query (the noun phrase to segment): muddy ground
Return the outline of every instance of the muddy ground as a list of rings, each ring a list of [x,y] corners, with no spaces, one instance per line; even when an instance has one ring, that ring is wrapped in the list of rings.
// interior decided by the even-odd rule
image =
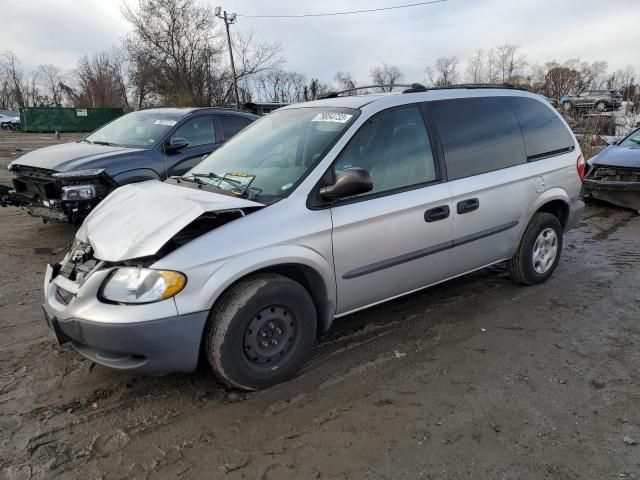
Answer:
[[[566,247],[555,275],[544,285],[526,288],[513,285],[500,265],[337,321],[331,331],[320,339],[309,363],[294,380],[263,392],[247,394],[225,391],[202,366],[196,373],[153,378],[118,374],[85,360],[69,348],[56,346],[46,327],[40,308],[44,267],[58,257],[34,254],[34,247],[66,248],[73,232],[64,225],[45,225],[16,209],[0,209],[0,479],[222,478],[227,479],[575,479],[640,478],[640,435],[640,219],[627,211],[591,205],[583,222],[565,237]],[[0,179],[7,177],[3,166],[16,155],[2,151]]]

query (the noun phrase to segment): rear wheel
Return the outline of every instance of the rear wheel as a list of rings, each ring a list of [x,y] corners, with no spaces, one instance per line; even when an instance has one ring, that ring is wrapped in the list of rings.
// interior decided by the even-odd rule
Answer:
[[[572,110],[573,106],[570,101],[565,101],[562,105],[563,108],[565,112],[568,112]]]
[[[557,265],[561,254],[563,240],[562,233],[562,227],[557,217],[548,213],[539,212],[534,215],[525,232],[515,255],[509,260],[507,265],[511,276],[515,282],[530,285],[541,283],[551,276]]]
[[[595,107],[598,112],[604,112],[606,109],[606,103],[601,101],[601,102],[596,103]]]
[[[230,386],[245,390],[257,390],[271,386],[291,378],[305,361],[315,341],[317,322],[315,307],[309,293],[299,284],[283,276],[274,274],[258,274],[240,281],[224,293],[213,309],[205,330],[205,353],[214,372],[220,380]]]

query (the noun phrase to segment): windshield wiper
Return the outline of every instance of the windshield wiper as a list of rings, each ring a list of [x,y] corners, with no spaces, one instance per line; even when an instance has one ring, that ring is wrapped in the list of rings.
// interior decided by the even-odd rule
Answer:
[[[202,180],[199,177],[192,174],[192,175],[188,176],[174,177],[178,182],[181,181],[185,181],[199,184],[200,185],[211,185],[211,184]]]
[[[102,141],[92,141],[91,143],[98,145],[111,146],[118,146],[118,145],[113,143]]]
[[[185,176],[179,177],[179,180],[183,180],[193,182],[197,182],[202,185],[208,185],[218,189],[225,190],[220,188],[219,183],[223,181],[234,187],[233,193],[239,196],[253,201],[262,191],[261,189],[247,185],[245,185],[240,181],[221,176],[213,172],[206,173],[208,174],[198,173],[192,173]],[[211,184],[200,179],[205,178],[221,181],[216,185]]]
[[[214,172],[210,172],[206,174],[196,173],[192,173],[191,176],[198,178],[208,178],[210,179],[224,181],[234,187],[244,188],[242,182],[218,175]]]

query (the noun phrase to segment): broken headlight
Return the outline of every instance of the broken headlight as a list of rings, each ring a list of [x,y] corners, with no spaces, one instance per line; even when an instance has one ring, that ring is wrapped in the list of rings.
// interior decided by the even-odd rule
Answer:
[[[119,303],[134,304],[150,303],[169,298],[179,293],[186,285],[186,276],[179,272],[133,267],[122,267],[115,270],[108,278],[102,287],[101,296],[106,300]]]
[[[64,201],[75,201],[90,200],[96,197],[96,189],[94,185],[75,185],[73,186],[68,186],[62,187],[62,194],[61,199]]]

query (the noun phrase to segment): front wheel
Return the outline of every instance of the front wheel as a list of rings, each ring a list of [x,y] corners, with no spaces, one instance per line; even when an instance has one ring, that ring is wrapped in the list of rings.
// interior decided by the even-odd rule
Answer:
[[[541,283],[549,278],[557,266],[561,254],[563,239],[562,227],[557,217],[548,213],[539,212],[534,215],[523,236],[517,251],[507,264],[511,277],[516,283],[531,285]]]
[[[603,112],[606,110],[606,106],[605,102],[598,102],[595,106],[595,107],[598,112]]]
[[[303,364],[311,350],[315,340],[317,325],[317,314],[311,297],[304,287],[284,276],[273,274],[257,274],[240,281],[225,292],[213,308],[204,333],[204,352],[216,376],[227,385],[244,390],[257,390],[266,388],[291,378]]]

